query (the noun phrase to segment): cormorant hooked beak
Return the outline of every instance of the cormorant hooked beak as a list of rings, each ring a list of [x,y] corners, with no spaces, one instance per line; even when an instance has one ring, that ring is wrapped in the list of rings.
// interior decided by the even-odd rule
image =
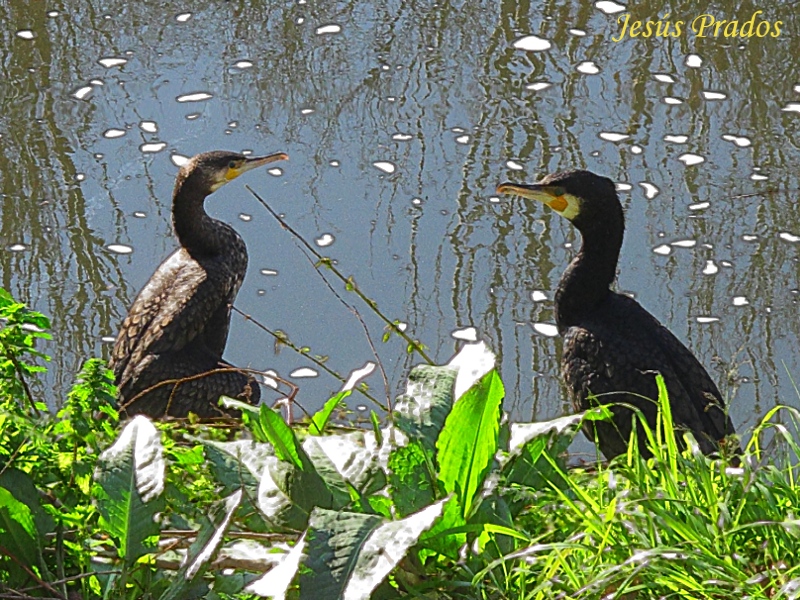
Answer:
[[[506,194],[512,194],[542,202],[557,212],[562,213],[569,207],[569,199],[564,188],[558,185],[534,184],[519,184],[508,182],[504,182],[499,185],[497,189],[497,193]]]
[[[225,175],[226,180],[230,181],[246,172],[267,164],[281,160],[289,160],[288,154],[281,152],[259,157],[248,157],[242,162],[238,164],[230,164]]]

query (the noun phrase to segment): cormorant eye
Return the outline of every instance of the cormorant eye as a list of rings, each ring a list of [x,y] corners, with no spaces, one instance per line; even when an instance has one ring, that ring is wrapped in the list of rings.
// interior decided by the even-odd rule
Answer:
[[[228,167],[231,169],[235,169],[237,165],[236,161],[232,160],[229,163]]]

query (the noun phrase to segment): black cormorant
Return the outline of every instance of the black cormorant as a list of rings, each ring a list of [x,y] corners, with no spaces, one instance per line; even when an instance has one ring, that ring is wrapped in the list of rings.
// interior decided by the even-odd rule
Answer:
[[[216,151],[195,155],[179,170],[173,193],[172,217],[174,229],[181,247],[162,263],[138,295],[122,325],[114,345],[110,366],[114,372],[119,392],[120,407],[129,414],[145,414],[155,417],[185,417],[190,411],[204,418],[225,414],[218,405],[219,396],[224,395],[255,403],[260,399],[260,389],[253,378],[234,370],[222,358],[228,335],[232,304],[245,276],[248,260],[247,249],[242,238],[231,226],[208,216],[204,208],[205,198],[241,174],[263,165],[288,158],[284,152],[253,158],[232,152]],[[163,384],[144,394],[145,390],[166,380],[193,378],[179,385]],[[202,374],[215,369],[230,369],[208,375]]]
[[[558,329],[563,338],[562,375],[575,410],[580,411],[590,408],[589,395],[599,396],[599,403],[626,403],[641,410],[651,428],[655,428],[658,394],[654,373],[661,373],[666,383],[675,428],[692,431],[703,453],[718,451],[720,442],[727,436],[735,433],[717,386],[695,356],[665,327],[636,301],[609,289],[614,280],[624,232],[624,215],[613,181],[584,170],[574,170],[549,175],[536,184],[503,183],[498,188],[499,193],[513,194],[542,202],[570,221],[582,234],[582,247],[563,274],[555,294],[555,316]],[[588,437],[597,442],[602,453],[609,459],[626,452],[632,426],[632,411],[620,406],[613,406],[613,422],[592,422],[585,430]],[[639,449],[649,457],[643,436],[639,430]]]

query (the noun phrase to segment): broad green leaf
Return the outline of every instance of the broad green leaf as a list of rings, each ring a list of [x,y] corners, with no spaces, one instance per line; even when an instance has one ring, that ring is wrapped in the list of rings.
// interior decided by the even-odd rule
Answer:
[[[418,439],[427,452],[433,454],[438,436],[453,405],[454,398],[453,393],[457,372],[456,367],[420,365],[412,369],[408,379],[406,393],[397,399],[394,412],[394,422],[398,428],[412,439]]]
[[[282,560],[262,577],[247,586],[246,591],[263,597],[272,598],[276,600],[285,600],[288,591],[297,574],[304,554],[306,533],[304,533],[290,551],[284,555]]]
[[[299,443],[294,433],[279,414],[266,405],[262,404],[259,415],[259,423],[269,442],[274,446],[276,456],[281,460],[292,463],[295,467],[302,470],[304,466],[299,454]]]
[[[3,575],[4,582],[8,584],[21,585],[28,581],[29,576],[19,564],[27,565],[34,567],[40,565],[38,537],[32,513],[28,506],[16,499],[12,493],[4,487],[0,487],[0,545],[2,549],[0,556],[0,571]],[[9,557],[16,559],[12,561]]]
[[[471,512],[475,496],[479,492],[497,451],[501,407],[504,396],[504,388],[496,370],[492,369],[456,403],[448,417],[437,441],[437,462],[439,466],[439,478],[447,493],[455,494],[463,511],[462,515],[465,520]]]
[[[328,400],[321,409],[312,416],[311,423],[308,430],[310,435],[322,435],[333,411],[351,394],[351,390],[345,390],[338,393]]]
[[[147,539],[158,535],[159,528],[153,517],[163,510],[164,464],[160,434],[147,417],[138,415],[125,427],[115,444],[100,455],[96,468],[93,492],[99,510],[105,522],[107,531],[117,542],[119,556],[125,560],[127,565],[131,565],[139,558],[153,549],[153,545]]]
[[[412,440],[405,446],[394,448],[389,459],[389,471],[390,493],[398,513],[402,516],[406,516],[434,502],[437,494],[437,479],[431,461],[419,442]]]
[[[431,526],[442,513],[443,500],[401,520],[388,522],[377,516],[317,509],[312,513],[307,533],[305,569],[300,576],[300,599],[340,598],[344,600],[368,600],[372,592],[406,555],[408,551]]]
[[[385,486],[385,476],[380,464],[380,448],[377,443],[376,436],[370,431],[353,431],[344,433],[322,436],[309,436],[303,443],[303,447],[317,470],[332,490],[337,487],[349,496],[348,488],[352,487],[362,493],[370,494],[377,491]]]
[[[305,465],[303,470],[296,468],[293,463],[274,459],[267,460],[267,468],[262,476],[258,491],[258,506],[267,519],[278,525],[298,530],[305,529],[311,510],[317,506],[327,508],[342,507],[341,502],[337,502],[335,498],[344,499],[339,495],[334,495],[300,446],[301,455]],[[348,494],[344,502],[350,500]]]

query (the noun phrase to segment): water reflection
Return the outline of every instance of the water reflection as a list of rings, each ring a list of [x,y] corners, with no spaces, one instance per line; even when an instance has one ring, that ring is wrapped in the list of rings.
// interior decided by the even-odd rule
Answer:
[[[308,240],[333,259],[392,320],[397,319],[441,361],[448,360],[458,342],[450,335],[469,324],[499,352],[509,408],[517,417],[552,417],[565,410],[558,375],[559,338],[553,333],[552,292],[575,250],[575,231],[539,208],[493,195],[498,182],[509,177],[530,181],[543,173],[582,165],[617,180],[629,222],[618,282],[680,336],[709,367],[719,357],[714,374],[724,391],[738,389],[733,418],[740,430],[778,400],[796,402],[783,362],[796,379],[800,371],[797,353],[800,219],[796,210],[798,83],[786,72],[800,49],[797,36],[747,40],[744,50],[720,40],[691,38],[611,41],[619,14],[646,8],[607,1],[530,3],[461,2],[317,3],[210,3],[179,14],[170,5],[75,0],[68,9],[14,0],[0,0],[7,57],[0,69],[8,91],[0,100],[0,135],[3,286],[54,318],[52,402],[61,399],[83,357],[107,351],[101,338],[113,336],[130,302],[158,263],[176,246],[170,230],[169,200],[176,168],[196,152],[216,148],[289,151],[292,161],[283,169],[247,183]],[[375,358],[358,319],[337,300],[286,231],[236,182],[209,201],[208,211],[240,228],[250,251],[251,269],[236,306],[320,356],[341,374]],[[227,359],[285,376],[309,365],[287,349],[276,355],[273,340],[244,319],[234,319]],[[395,393],[414,360],[394,338],[376,346]],[[302,382],[299,400],[311,410],[341,385],[324,373]],[[330,284],[358,309],[373,340],[380,340],[385,325],[334,283]],[[764,8],[796,32],[800,19],[791,8],[777,2]],[[691,14],[695,7],[686,2],[670,6],[673,14]],[[724,1],[718,10],[734,13],[739,5]],[[746,384],[728,382],[728,372],[738,372]],[[379,374],[364,381],[381,390]],[[118,255],[116,245],[136,251]]]

